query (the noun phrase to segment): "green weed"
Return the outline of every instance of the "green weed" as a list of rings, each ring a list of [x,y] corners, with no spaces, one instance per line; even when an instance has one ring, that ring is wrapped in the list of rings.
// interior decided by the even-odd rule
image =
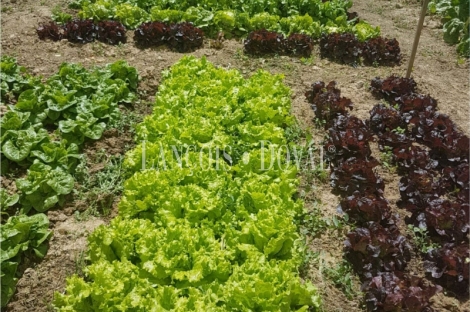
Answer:
[[[315,62],[315,58],[313,55],[307,58],[303,57],[300,60],[301,64],[304,65],[313,65]]]
[[[433,249],[439,248],[441,246],[440,245],[431,241],[428,235],[428,231],[427,230],[422,228],[416,227],[415,228],[412,224],[408,225],[408,229],[412,237],[412,239],[417,249],[422,253],[426,253]]]
[[[332,281],[335,286],[341,289],[348,299],[351,300],[361,295],[360,291],[356,289],[353,279],[354,274],[351,265],[347,261],[343,260],[344,261],[340,263],[333,267],[324,267],[322,272],[328,279]]]
[[[76,178],[81,187],[73,191],[76,198],[87,203],[88,209],[83,212],[75,211],[75,218],[80,221],[89,219],[92,216],[109,215],[115,198],[120,195],[123,189],[123,177],[122,162],[124,158],[122,155],[109,157],[104,151],[95,154],[96,163],[105,163],[103,169],[97,171],[91,174],[87,169],[87,164],[82,164],[77,167],[76,174]]]
[[[385,145],[383,153],[382,151],[380,155],[381,162],[384,167],[390,171],[394,171],[393,160],[393,155],[392,148],[388,146],[386,146]]]

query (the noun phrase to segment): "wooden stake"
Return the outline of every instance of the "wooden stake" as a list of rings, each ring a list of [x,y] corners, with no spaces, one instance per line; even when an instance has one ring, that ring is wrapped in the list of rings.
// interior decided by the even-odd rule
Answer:
[[[421,33],[423,26],[424,20],[427,10],[429,0],[423,0],[423,4],[422,6],[420,18],[418,23],[418,27],[417,27],[414,41],[410,58],[407,71],[406,78],[410,78],[413,65],[416,54],[419,41]]]

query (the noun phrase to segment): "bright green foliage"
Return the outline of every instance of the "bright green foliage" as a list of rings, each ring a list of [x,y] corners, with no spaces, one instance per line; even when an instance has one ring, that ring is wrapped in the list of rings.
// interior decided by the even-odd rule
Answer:
[[[319,21],[314,21],[312,17],[307,14],[303,16],[291,16],[286,18],[282,18],[279,23],[280,23],[281,29],[284,34],[289,35],[293,33],[301,33],[309,35],[315,38],[319,37],[321,33],[321,27]]]
[[[213,12],[218,11],[233,10],[239,12],[246,12],[251,16],[265,12],[269,14],[284,17],[295,15],[303,15],[308,14],[313,17],[321,16],[325,5],[321,0],[296,1],[290,0],[285,1],[275,0],[248,1],[240,0],[188,0],[184,1],[156,0],[145,1],[141,0],[83,0],[77,1],[82,8],[93,6],[103,6],[108,8],[114,6],[122,4],[127,4],[138,7],[148,12],[152,7],[156,7],[162,10],[172,10],[185,11],[192,7],[196,7]],[[339,15],[352,6],[352,2],[343,0],[333,0],[327,5],[329,14]]]
[[[51,124],[57,126],[62,135],[70,144],[74,143],[81,145],[86,138],[99,139],[109,122],[117,119],[121,115],[117,104],[121,102],[130,103],[135,99],[134,91],[137,86],[138,78],[136,70],[123,61],[118,61],[103,68],[96,68],[90,71],[79,65],[65,63],[61,65],[57,74],[51,77],[43,85],[38,79],[26,90],[19,94],[17,102],[0,120],[2,130],[1,145],[1,151],[8,159],[19,163],[31,156],[31,151],[36,149],[41,143],[50,141],[47,131],[43,128],[43,124]],[[2,62],[2,66],[7,66],[11,59]]]
[[[2,56],[0,66],[0,84],[1,98],[2,104],[9,97],[16,96],[25,90],[32,88],[34,84],[38,83],[39,79],[34,78],[27,74],[25,68],[17,64],[15,59],[11,57],[7,56]]]
[[[135,28],[141,24],[149,20],[149,14],[141,8],[127,4],[122,4],[115,7],[114,17],[124,25],[129,28]]]
[[[60,142],[55,141],[41,144],[39,148],[31,152],[31,157],[40,161],[53,167],[60,167],[67,171],[73,172],[78,163],[81,158],[81,154],[79,154],[79,147],[75,144],[67,144],[67,141],[63,140]]]
[[[152,21],[161,21],[165,22],[176,23],[181,21],[184,13],[182,11],[174,10],[162,10],[158,7],[153,7],[150,11],[150,17]],[[202,14],[203,10],[199,11],[198,8],[194,8],[195,10],[188,12],[188,16],[191,20],[194,18],[194,22],[198,22],[203,23],[203,19],[200,18]],[[194,11],[194,17],[191,15]],[[212,21],[213,16],[212,14],[211,19]],[[200,27],[203,25],[199,26]]]
[[[62,11],[60,6],[58,4],[54,9],[53,7],[51,19],[57,23],[60,24],[64,24],[72,20],[72,15]]]
[[[366,32],[368,38],[379,35],[379,28],[374,28],[363,21],[359,28],[354,28],[347,20],[347,11],[352,5],[352,1],[344,0],[323,1],[319,0],[288,1],[272,0],[250,1],[237,0],[233,1],[198,0],[178,1],[156,0],[151,1],[133,0],[84,0],[78,2],[82,10],[78,15],[82,18],[91,18],[97,20],[101,20],[113,18],[122,21],[128,28],[135,28],[141,23],[149,19],[153,21],[178,22],[187,21],[204,30],[205,34],[211,37],[215,36],[222,30],[227,37],[246,35],[249,31],[264,29],[281,32],[287,35],[294,33],[303,33],[318,38],[322,32],[353,32],[363,37]],[[367,25],[367,29],[363,28]]]
[[[183,217],[194,226],[203,221],[209,224],[216,224],[226,212],[226,207],[235,204],[226,196],[219,196],[228,192],[235,187],[228,173],[217,172],[210,164],[210,159],[202,155],[201,159],[204,165],[210,168],[199,168],[199,154],[191,152],[189,164],[183,157],[183,168],[179,168],[171,155],[166,156],[167,170],[148,170],[135,173],[125,184],[124,195],[119,206],[121,216],[128,218],[138,217],[148,219],[162,226],[171,226],[179,219]],[[187,198],[193,198],[193,201],[187,201]],[[221,162],[220,167],[224,166],[225,162]]]
[[[72,190],[74,181],[71,175],[80,159],[79,150],[85,139],[99,139],[109,122],[117,119],[121,115],[117,104],[121,102],[130,103],[135,99],[135,91],[138,81],[137,70],[123,61],[118,61],[103,68],[95,68],[90,71],[79,65],[65,63],[60,66],[59,72],[48,79],[44,84],[38,79],[24,78],[23,71],[12,58],[4,57],[1,62],[3,78],[14,83],[7,88],[18,96],[16,105],[10,105],[8,110],[0,119],[1,136],[0,143],[2,158],[2,171],[8,167],[6,160],[14,162],[25,167],[31,166],[26,177],[17,181],[23,210],[27,211],[33,208],[41,212],[64,202],[64,196]],[[58,128],[59,139],[49,134],[43,125],[51,125]]]
[[[234,259],[233,251],[221,245],[215,237],[210,226],[192,227],[184,218],[169,227],[158,227],[154,224],[140,219],[126,220],[115,219],[110,228],[101,228],[94,232],[90,240],[90,255],[93,262],[103,259],[110,262],[116,260],[128,259],[133,261],[145,274],[150,279],[158,284],[165,285],[173,284],[178,288],[194,287],[210,283],[214,281],[225,282],[229,277],[231,270],[231,263],[230,259]]]
[[[103,68],[99,68],[89,71],[77,64],[62,64],[57,75],[55,75],[48,79],[44,90],[39,96],[38,102],[47,102],[48,115],[48,119],[53,123],[60,126],[59,120],[69,120],[94,118],[98,121],[102,122],[106,122],[117,118],[119,114],[118,103],[123,102],[130,103],[135,99],[135,95],[132,91],[137,86],[137,74],[135,70],[122,61],[118,61]],[[90,123],[90,126],[96,122]]]
[[[82,19],[92,19],[96,21],[104,20],[108,20],[114,18],[115,14],[115,10],[116,4],[113,0],[99,0],[97,1],[82,1],[81,4],[76,4],[76,7],[83,9],[77,15]]]
[[[59,129],[61,132],[63,137],[68,140],[75,143],[82,144],[86,138],[96,140],[100,138],[106,127],[106,124],[103,122],[98,122],[99,119],[94,117],[92,114],[78,114],[74,120],[70,119],[64,120],[59,122]]]
[[[230,34],[237,24],[236,17],[236,13],[233,11],[216,11],[214,15],[214,26],[218,31],[222,31],[226,33]]]
[[[302,259],[301,239],[294,220],[303,212],[302,201],[293,198],[299,182],[296,177],[297,169],[282,160],[271,162],[270,150],[257,140],[265,140],[278,144],[285,144],[284,128],[294,123],[290,114],[290,91],[282,82],[282,77],[260,71],[245,80],[238,71],[217,68],[204,58],[185,57],[164,73],[152,114],[137,127],[137,139],[146,141],[127,154],[124,165],[133,175],[125,183],[118,216],[109,226],[100,226],[89,238],[89,258],[92,263],[86,270],[87,281],[75,276],[68,279],[67,294],[56,294],[54,304],[58,311],[119,311],[125,309],[140,311],[307,311],[308,307],[319,308],[320,300],[314,286],[300,281],[297,271]]]
[[[29,168],[26,177],[16,180],[17,189],[23,193],[20,202],[23,207],[23,211],[28,212],[32,207],[39,212],[43,212],[58,204],[62,206],[65,200],[64,195],[68,194],[72,191],[74,184],[73,176],[60,167],[54,168],[37,160]]]
[[[43,258],[47,250],[46,241],[51,237],[52,232],[48,230],[49,222],[46,215],[42,214],[37,214],[30,216],[20,215],[9,218],[8,221],[0,226],[0,238],[1,252],[0,256],[1,274],[1,307],[5,306],[15,291],[17,280],[16,271],[21,260],[23,253],[33,251],[38,258]]]
[[[30,121],[29,122],[30,113],[24,113],[13,111],[8,111],[0,120],[2,134],[1,139],[1,152],[9,160],[22,164],[25,159],[28,158],[32,150],[37,149],[40,144],[44,142],[48,142],[50,138],[47,131],[39,126],[41,125],[39,124],[32,125]]]
[[[19,202],[23,213],[27,213],[33,208],[39,212],[43,212],[57,205],[63,205],[67,194],[71,193],[75,182],[72,174],[81,158],[78,150],[86,138],[99,139],[109,122],[117,119],[121,115],[117,103],[124,102],[129,103],[134,100],[138,79],[137,70],[123,61],[119,61],[102,68],[96,68],[89,71],[79,65],[63,63],[58,73],[42,83],[40,78],[33,78],[27,75],[24,68],[18,66],[15,59],[8,57],[1,58],[2,101],[16,98],[16,104],[8,106],[8,110],[0,119],[0,144],[2,156],[2,175],[8,168],[8,162],[13,162],[28,168],[26,176],[15,181],[19,194],[9,195],[4,189],[0,190],[0,201],[2,214],[10,207]],[[1,263],[2,307],[6,305],[15,290],[17,280],[16,271],[23,252],[32,249],[38,257],[43,257],[47,247],[42,243],[50,237],[47,218],[43,213],[29,217],[21,215],[9,218],[6,224],[1,225]],[[57,133],[51,134],[43,127],[47,125],[58,128]]]
[[[137,126],[137,135],[139,140],[146,140],[147,168],[151,167],[153,162],[160,153],[160,147],[153,144],[161,143],[167,146],[173,145],[187,147],[195,144],[197,149],[217,146],[221,149],[229,146],[234,150],[229,153],[235,160],[239,159],[244,152],[260,145],[261,140],[267,140],[277,144],[286,144],[283,128],[293,123],[293,118],[289,116],[290,104],[290,91],[282,82],[282,76],[273,76],[266,72],[260,71],[246,81],[238,71],[217,69],[203,61],[189,66],[182,62],[176,64],[171,72],[164,73],[165,84],[161,85],[154,108],[154,114],[145,118],[144,122]],[[137,170],[141,168],[141,153],[137,150],[124,162]],[[131,162],[140,167],[134,167]]]
[[[375,27],[373,27],[369,24],[363,21],[360,21],[360,22],[353,26],[353,30],[357,37],[359,41],[364,42],[372,38],[374,38],[380,35],[380,28],[379,26]]]
[[[93,282],[87,283],[77,276],[73,276],[67,280],[67,296],[57,295],[55,301],[55,306],[60,307],[58,311],[124,311],[128,310],[139,311],[217,311],[221,312],[228,311],[216,305],[218,282],[198,287],[177,288],[171,285],[163,285],[156,288],[153,280],[145,276],[137,266],[127,259],[120,261],[115,261],[111,263],[103,260],[94,263],[87,268],[87,274]]]
[[[1,190],[0,188],[0,212],[3,213],[10,207],[14,205],[18,202],[19,198],[19,195],[17,194],[10,195],[3,187]]]
[[[279,29],[279,16],[271,15],[268,13],[261,13],[254,15],[250,20],[250,26],[252,30],[265,29],[271,31],[278,31]]]
[[[469,0],[433,0],[429,3],[428,8],[431,14],[440,14],[443,25],[444,41],[450,44],[457,44],[457,51],[462,55],[468,57],[470,56],[470,41],[469,36],[470,20],[469,15],[470,5]]]

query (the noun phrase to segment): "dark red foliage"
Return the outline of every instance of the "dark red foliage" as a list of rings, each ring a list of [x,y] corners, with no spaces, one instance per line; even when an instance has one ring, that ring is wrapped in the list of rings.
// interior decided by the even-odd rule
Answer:
[[[350,218],[360,224],[371,221],[380,222],[384,221],[390,218],[391,214],[389,203],[383,196],[373,193],[366,192],[364,193],[357,191],[352,195],[342,200],[338,208],[339,212],[344,212],[348,214]]]
[[[378,77],[372,80],[370,90],[376,95],[380,97],[384,97],[390,100],[394,101],[398,97],[415,92],[416,90],[416,83],[413,78],[405,78],[393,75],[383,80]]]
[[[463,162],[458,165],[450,167],[450,166],[446,167],[442,169],[440,183],[441,187],[445,187],[449,192],[454,192],[457,188],[461,190],[469,187],[469,180],[470,174],[469,169],[469,165],[467,162]]]
[[[429,171],[419,169],[417,170],[411,171],[405,176],[400,179],[399,188],[402,201],[407,201],[411,200],[412,202],[419,199],[424,200],[424,202],[433,198],[438,198],[442,194],[444,190],[439,186],[437,178]],[[423,203],[423,201],[418,202]]]
[[[145,47],[158,46],[165,44],[167,44],[170,48],[179,52],[188,52],[200,47],[203,45],[203,39],[204,35],[202,30],[187,22],[172,24],[161,22],[148,22],[141,25],[135,30],[134,35],[135,40],[138,46],[145,48]]]
[[[429,251],[424,262],[424,267],[427,273],[437,280],[438,283],[458,294],[468,294],[469,284],[469,260],[470,256],[468,243],[465,243],[457,245],[452,243],[445,244],[440,248]]]
[[[58,41],[64,38],[64,29],[54,22],[50,22],[49,24],[40,24],[36,31],[38,35],[41,40],[50,39],[54,41]]]
[[[353,110],[353,105],[351,100],[341,96],[340,90],[336,88],[336,81],[331,81],[325,88],[325,83],[320,81],[312,84],[312,89],[306,92],[305,95],[315,113],[316,117],[322,120],[326,121],[325,128],[329,127],[332,120],[339,116],[348,114],[348,110]]]
[[[169,37],[167,42],[170,48],[179,52],[183,53],[192,51],[198,48],[202,47],[204,34],[200,28],[196,27],[191,23],[186,22],[179,23],[170,25]]]
[[[399,111],[392,107],[388,107],[382,104],[377,104],[370,112],[370,118],[368,123],[373,131],[378,135],[379,141],[379,149],[382,151],[386,151],[386,146],[395,149],[403,148],[411,145],[412,140],[409,137],[406,123]]]
[[[292,34],[284,41],[284,54],[297,56],[308,57],[312,54],[313,48],[313,40],[310,36],[303,34]]]
[[[61,26],[53,22],[47,25],[40,25],[37,31],[38,35],[41,40],[44,40],[48,38],[57,41],[63,39],[68,39],[68,41],[76,43],[88,43],[97,40],[114,45],[126,42],[126,29],[121,23],[114,21],[101,21],[96,24],[91,20],[80,20],[76,19],[68,22]]]
[[[96,35],[95,25],[93,20],[73,20],[63,25],[65,32],[65,36],[70,42],[77,43],[86,43],[95,41]]]
[[[461,189],[455,194],[457,201],[458,202],[462,203],[466,203],[470,202],[469,198],[470,190],[470,189],[467,185],[465,188]]]
[[[373,65],[374,63],[382,65],[399,65],[401,58],[399,43],[396,39],[388,39],[381,37],[377,37],[369,40],[362,46],[362,55],[365,64]]]
[[[333,33],[329,34],[323,34],[320,40],[320,53],[322,58],[329,58],[339,62],[348,64],[355,63],[359,60],[358,59],[362,52],[362,45],[357,39],[354,34],[350,33]]]
[[[394,131],[390,131],[379,135],[379,139],[378,144],[379,144],[379,148],[381,151],[385,151],[385,147],[397,148],[410,145],[412,141],[409,136],[404,133],[399,133]]]
[[[405,237],[401,235],[397,227],[393,225],[385,227],[376,222],[368,222],[365,227],[358,228],[347,234],[347,239],[345,243],[346,258],[350,261],[357,272],[361,275],[363,280],[369,279],[381,272],[388,272],[401,271],[405,269],[408,261],[411,259],[411,247],[406,241]]]
[[[288,55],[309,57],[313,50],[313,39],[309,36],[302,34],[291,34],[287,39],[280,33],[268,31],[264,29],[254,31],[248,34],[247,38],[244,42],[245,53],[256,55],[271,54]]]
[[[401,58],[400,49],[398,41],[395,39],[388,39],[381,37],[370,39],[362,43],[358,41],[354,34],[350,33],[333,33],[321,35],[320,43],[320,52],[322,58],[329,58],[341,62],[349,64],[358,62],[359,57],[363,57],[365,64],[369,65],[373,64],[386,65],[399,65]]]
[[[317,95],[318,94],[327,92],[327,90],[323,81],[318,81],[313,83],[310,90],[306,91],[305,95],[307,100],[310,104],[314,104],[314,100]],[[330,91],[336,93],[340,94],[340,90],[335,87],[336,85],[336,81],[332,81],[328,84],[334,87]],[[322,117],[321,115],[317,115],[318,118]],[[314,107],[315,112],[317,111],[316,107]]]
[[[269,54],[283,54],[284,50],[284,43],[285,39],[283,35],[276,32],[271,32],[264,29],[260,30],[257,30],[249,33],[246,40],[244,42],[244,48],[246,53],[254,55]]]
[[[139,46],[144,47],[157,46],[165,44],[168,39],[169,35],[169,26],[167,23],[159,22],[148,22],[140,25],[134,32],[134,39]]]
[[[315,111],[317,118],[324,120],[329,131],[329,139],[326,145],[328,151],[335,150],[332,163],[331,184],[335,192],[343,196],[337,211],[348,214],[360,227],[349,233],[345,245],[346,258],[350,261],[364,283],[363,288],[366,294],[366,303],[369,311],[434,311],[429,305],[429,300],[441,287],[426,286],[420,278],[403,274],[411,257],[411,247],[397,227],[388,202],[383,196],[384,182],[373,172],[378,163],[370,154],[369,143],[372,139],[371,128],[378,136],[381,149],[387,146],[392,147],[393,156],[401,171],[408,174],[400,180],[400,190],[402,198],[400,205],[413,213],[409,220],[417,226],[429,228],[429,233],[437,233],[447,239],[464,239],[468,232],[468,205],[458,201],[452,202],[438,199],[447,189],[457,185],[461,186],[469,182],[463,176],[468,170],[464,162],[459,171],[446,170],[441,179],[448,186],[444,189],[440,186],[437,172],[438,164],[426,149],[412,144],[413,140],[404,116],[429,107],[435,108],[430,97],[411,95],[399,103],[404,111],[379,105],[374,107],[368,124],[348,114],[348,108],[352,110],[352,103],[347,99],[341,102],[340,92],[333,81],[327,86],[322,82],[316,82],[305,95]],[[407,89],[414,90],[415,86],[413,79],[405,81],[398,79],[382,81],[378,79],[374,82],[381,96],[398,97]],[[425,103],[410,110],[408,101],[418,101]]]
[[[403,272],[381,272],[363,285],[362,290],[366,292],[366,303],[368,311],[397,311],[420,312],[433,312],[434,310],[430,307],[430,303],[429,299],[442,289],[438,286],[427,286],[421,278],[414,276],[404,275]]]
[[[434,233],[434,232],[441,236],[444,236],[447,242],[451,242],[455,241],[459,242],[466,239],[469,231],[469,207],[468,203],[462,204],[439,198],[431,201],[425,211],[424,216],[427,228]]]
[[[467,162],[463,162],[456,166],[443,168],[441,174],[441,178],[439,182],[440,186],[448,191],[455,199],[458,203],[466,204],[470,202],[469,195],[470,197],[469,165]]]
[[[470,188],[468,185],[463,188],[458,190],[455,195],[456,196],[456,200],[461,203],[469,203],[470,201],[469,197],[470,193]]]
[[[394,160],[402,173],[407,173],[411,171],[422,169],[423,170],[430,170],[435,169],[438,165],[438,161],[430,158],[429,152],[425,149],[419,146],[411,145],[405,145],[400,147],[393,149]]]
[[[437,107],[437,100],[436,100],[428,95],[426,95],[415,93],[409,93],[395,99],[395,101],[399,104],[401,113],[408,113],[413,116],[420,112],[427,111],[435,111]]]
[[[390,131],[395,129],[399,127],[405,129],[406,129],[406,124],[401,115],[399,111],[392,107],[388,107],[383,104],[379,104],[374,106],[370,113],[369,127],[376,133],[382,133]]]
[[[115,21],[102,21],[97,23],[96,28],[96,39],[100,41],[108,44],[115,45],[126,42],[126,30],[123,24],[119,22]]]
[[[382,194],[384,187],[384,183],[382,179],[375,174],[373,168],[378,165],[378,161],[372,158],[368,160],[359,158],[352,157],[342,162],[332,169],[330,177],[331,184],[335,192],[347,196],[354,194],[355,191],[363,192],[370,190],[376,190],[378,194]]]
[[[399,109],[402,114],[402,118],[406,121],[408,121],[419,113],[426,111],[435,111],[437,107],[437,101],[428,95],[426,95],[415,93],[416,89],[416,82],[411,78],[405,78],[393,75],[383,80],[377,77],[371,81],[371,91],[377,96],[381,98],[385,98],[390,101],[399,105]]]
[[[354,116],[340,115],[332,121],[332,125],[329,129],[329,139],[326,144],[326,150],[330,151],[334,150],[332,157],[337,159],[339,158],[346,159],[351,157],[368,158],[371,154],[369,143],[372,137],[370,130],[363,121]]]
[[[446,115],[435,112],[427,111],[421,113],[409,122],[415,125],[412,131],[418,142],[420,142],[431,148],[434,157],[443,161],[453,163],[458,163],[463,160],[468,160],[470,143],[469,138],[458,130],[450,118]]]

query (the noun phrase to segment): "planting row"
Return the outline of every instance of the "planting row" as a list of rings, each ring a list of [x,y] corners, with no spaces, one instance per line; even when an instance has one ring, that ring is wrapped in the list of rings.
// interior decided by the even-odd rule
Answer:
[[[399,43],[396,39],[387,39],[379,36],[362,42],[354,34],[348,33],[330,33],[332,34],[323,35],[320,40],[320,51],[321,57],[348,64],[353,63],[357,63],[361,57],[366,65],[399,65],[401,58]]]
[[[458,130],[449,117],[436,111],[437,101],[428,95],[416,93],[416,84],[413,79],[409,79],[392,76],[382,80],[378,78],[372,81],[372,91],[380,98],[386,97],[394,106],[377,105],[371,112],[371,128],[378,136],[380,149],[391,153],[393,162],[398,166],[398,172],[403,176],[400,181],[400,189],[401,199],[398,205],[412,213],[411,217],[405,219],[407,223],[427,231],[428,236],[433,242],[436,248],[425,251],[425,270],[443,286],[455,293],[468,295],[469,277],[469,204],[470,187],[469,182],[469,138]]]
[[[270,14],[282,16],[301,15],[309,14],[311,16],[332,16],[337,17],[346,14],[347,9],[351,7],[353,3],[346,1],[331,1],[311,0],[303,2],[290,1],[288,2],[277,0],[265,0],[257,2],[248,2],[240,0],[232,1],[212,1],[208,0],[198,1],[192,0],[181,2],[154,0],[147,1],[127,0],[126,4],[139,8],[145,11],[150,11],[157,9],[172,11],[186,11],[189,9],[197,9],[203,11],[214,12],[227,10],[231,10],[239,12],[245,12],[251,16],[257,14],[266,12]],[[73,2],[72,6],[93,12],[97,15],[110,15],[119,9],[122,5],[122,1],[116,0],[95,0],[91,1],[83,0]]]
[[[81,159],[80,150],[85,140],[100,138],[107,125],[117,120],[120,115],[118,102],[130,103],[135,97],[133,91],[137,84],[137,71],[122,61],[89,72],[81,66],[63,63],[57,74],[51,77],[43,84],[40,78],[29,76],[23,67],[19,66],[13,58],[5,56],[1,58],[1,96],[2,104],[10,104],[0,120],[1,140],[1,175],[7,174],[11,166],[27,169],[26,176],[15,180],[18,194],[10,194],[2,188],[0,195],[2,219],[1,234],[1,242],[2,306],[5,306],[15,290],[17,281],[16,270],[24,254],[33,252],[39,257],[43,257],[46,249],[44,244],[50,236],[47,217],[43,214],[37,214],[29,217],[25,215],[33,209],[38,212],[43,212],[53,207],[63,205],[67,196],[74,186],[73,172]],[[19,216],[8,218],[9,213],[17,213],[19,207]]]
[[[92,42],[96,40],[109,44],[115,45],[126,42],[126,29],[120,22],[114,21],[107,21],[93,22],[93,20],[72,20],[60,25],[54,22],[51,22],[47,24],[41,24],[37,29],[37,34],[41,40],[50,39],[54,41],[59,41],[63,39],[66,39],[71,42],[78,43],[85,43]]]
[[[372,27],[364,21],[359,22],[354,14],[348,14],[347,10],[352,6],[352,1],[307,1],[302,3],[270,1],[252,2],[230,2],[210,1],[206,3],[175,2],[139,1],[127,1],[123,3],[117,0],[100,0],[96,1],[78,1],[73,8],[80,8],[79,17],[84,19],[105,20],[112,19],[120,21],[127,27],[132,29],[145,22],[154,21],[160,21],[173,23],[190,22],[204,31],[208,36],[213,37],[222,31],[227,37],[234,36],[240,37],[251,31],[262,29],[266,29],[271,31],[282,32],[286,35],[293,33],[304,33],[318,38],[321,32],[343,32],[350,31],[368,36],[374,36],[379,29]],[[57,14],[53,16],[63,21],[64,14]]]
[[[309,57],[313,50],[313,45],[314,43],[311,37],[303,34],[291,34],[289,37],[285,38],[282,34],[265,30],[259,30],[249,33],[247,38],[244,42],[245,53],[255,55],[273,54],[284,55],[291,55]]]
[[[311,103],[317,118],[325,121],[325,128],[330,136],[326,144],[326,150],[335,150],[335,154],[329,154],[331,169],[331,183],[334,192],[342,197],[339,209],[348,214],[350,219],[356,222],[357,228],[348,234],[345,244],[346,258],[350,261],[362,281],[368,311],[432,311],[429,305],[429,299],[440,288],[426,285],[423,280],[405,272],[411,257],[411,246],[400,232],[395,218],[391,213],[390,204],[384,196],[384,182],[373,170],[380,163],[371,156],[370,144],[373,134],[365,122],[349,114],[353,107],[351,100],[341,96],[340,90],[336,88],[336,82],[330,82],[327,86],[322,82],[316,82],[306,94],[307,100]]]
[[[346,63],[351,63],[359,61],[359,57],[363,57],[364,63],[370,65],[374,64],[389,65],[399,64],[401,56],[398,41],[378,37],[361,42],[354,34],[348,33],[340,34],[335,33],[327,35],[323,35],[320,41],[320,51],[322,56]],[[85,43],[97,40],[111,44],[117,44],[126,42],[126,32],[124,26],[118,22],[112,21],[104,21],[96,23],[91,20],[72,20],[61,26],[52,22],[41,26],[36,30],[41,40],[48,38],[57,41],[63,39],[67,39],[72,42]],[[190,23],[185,22],[176,24],[163,22],[148,22],[140,25],[134,32],[134,38],[137,45],[143,47],[166,45],[179,52],[189,52],[202,46],[204,34],[202,30]],[[289,55],[309,57],[313,50],[314,41],[310,35],[296,33],[291,33],[286,39],[283,34],[262,29],[249,33],[247,38],[244,42],[245,52],[254,55],[272,54]]]
[[[131,103],[135,98],[134,92],[138,79],[136,70],[120,60],[103,68],[99,68],[89,71],[78,65],[65,63],[61,65],[58,74],[52,76],[43,84],[39,78],[35,78],[23,73],[24,69],[18,66],[13,58],[5,57],[2,60],[2,101],[12,103],[0,121],[2,134],[1,138],[2,168],[4,174],[12,164],[29,169],[26,177],[15,181],[20,193],[20,203],[25,214],[32,208],[39,212],[43,212],[57,204],[62,205],[66,195],[72,190],[74,182],[72,174],[80,158],[79,151],[85,140],[89,139],[96,140],[100,138],[107,125],[116,121],[121,116],[117,103]]]
[[[361,42],[353,33],[332,33],[327,35],[323,35],[320,40],[320,52],[322,57],[345,63],[358,63],[361,57],[366,65],[399,65],[401,58],[399,43],[396,39],[387,39],[380,37],[381,36]],[[267,54],[277,54],[298,55],[308,57],[312,52],[314,43],[312,38],[306,35],[300,34],[292,34],[286,38],[281,34],[264,30],[258,30],[250,33],[244,43],[245,53],[258,55]]]
[[[138,147],[128,153],[123,165],[133,174],[125,183],[118,216],[109,226],[101,226],[90,236],[88,256],[92,263],[86,269],[86,279],[74,276],[68,280],[66,294],[56,294],[54,304],[58,311],[115,311],[132,308],[138,311],[155,310],[178,311],[306,311],[310,307],[316,310],[320,304],[316,290],[311,284],[301,282],[297,271],[303,257],[303,244],[295,221],[303,210],[302,202],[294,197],[298,183],[295,167],[278,164],[262,171],[263,153],[267,154],[269,149],[262,149],[262,140],[285,145],[285,127],[294,123],[290,114],[290,91],[282,82],[282,78],[260,70],[247,80],[237,71],[217,68],[203,58],[185,57],[164,73],[152,114],[137,126]]]
[[[127,39],[125,27],[121,23],[114,21],[108,21],[94,22],[91,20],[72,20],[61,25],[51,22],[47,24],[40,25],[37,31],[38,35],[41,40],[50,39],[54,41],[65,39],[71,42],[78,43],[85,43],[92,42],[96,40],[115,45],[125,43]],[[160,22],[149,22],[141,25],[134,31],[134,38],[137,44],[142,47],[157,46],[166,44],[171,48],[179,52],[188,52],[193,50],[202,46],[203,42],[203,31],[189,23],[184,23],[172,24]]]

